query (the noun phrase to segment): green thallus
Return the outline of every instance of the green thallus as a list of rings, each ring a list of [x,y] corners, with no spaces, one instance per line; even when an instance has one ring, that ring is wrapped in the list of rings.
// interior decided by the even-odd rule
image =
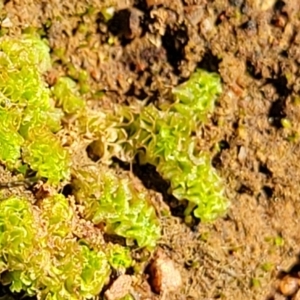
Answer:
[[[104,232],[120,235],[128,241],[135,241],[139,247],[153,249],[160,235],[160,226],[147,192],[139,190],[124,176],[117,176],[114,171],[103,167],[95,171],[82,168],[74,169],[67,148],[63,147],[57,133],[62,128],[62,116],[76,115],[78,119],[78,131],[83,134],[87,132],[93,135],[95,149],[101,154],[103,162],[109,163],[111,158],[115,156],[130,162],[137,154],[141,162],[153,164],[164,179],[170,182],[170,192],[180,200],[188,200],[187,215],[194,211],[194,215],[205,221],[211,221],[224,212],[229,205],[223,195],[222,181],[211,165],[209,155],[195,152],[196,141],[193,134],[214,108],[215,100],[221,92],[221,84],[218,75],[199,70],[187,81],[173,90],[174,103],[169,106],[124,107],[116,105],[114,111],[90,112],[81,98],[76,84],[68,78],[60,78],[51,91],[43,80],[42,73],[51,68],[51,61],[48,46],[39,38],[29,34],[18,38],[5,37],[0,39],[0,160],[8,169],[17,170],[23,174],[36,174],[34,180],[43,178],[56,188],[62,182],[70,182],[71,172],[74,176],[71,182],[76,200],[84,208],[83,216],[98,225],[102,223]],[[76,214],[69,202],[63,195],[58,194],[44,199],[39,206],[31,204],[26,198],[11,197],[0,201],[0,271],[2,284],[9,284],[12,291],[24,291],[29,295],[36,295],[41,299],[89,299],[99,294],[109,277],[111,268],[127,269],[131,264],[130,251],[122,246],[94,250],[89,242],[78,240],[74,234],[74,219]],[[0,184],[0,188],[12,187],[33,182],[29,177],[24,180]]]

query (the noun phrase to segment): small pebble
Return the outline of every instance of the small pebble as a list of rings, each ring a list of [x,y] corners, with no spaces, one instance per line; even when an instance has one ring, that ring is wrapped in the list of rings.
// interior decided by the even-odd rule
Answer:
[[[299,279],[286,275],[281,281],[279,286],[281,293],[285,296],[290,296],[296,293],[299,287]]]
[[[128,275],[121,275],[116,279],[107,291],[106,291],[104,295],[106,300],[118,300],[124,297],[130,292],[132,281],[132,277]]]
[[[179,270],[176,269],[172,260],[167,257],[162,251],[158,251],[156,257],[150,266],[150,272],[151,278],[150,282],[153,289],[156,293],[163,293],[176,291],[182,284],[182,279]]]
[[[9,28],[13,26],[13,24],[9,18],[10,17],[6,17],[1,23],[1,27],[5,28]]]

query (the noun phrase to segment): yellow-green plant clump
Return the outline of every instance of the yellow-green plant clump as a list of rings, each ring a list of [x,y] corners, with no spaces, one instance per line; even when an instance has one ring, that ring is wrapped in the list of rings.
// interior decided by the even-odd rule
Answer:
[[[35,295],[40,299],[90,299],[96,297],[109,280],[111,268],[124,272],[132,265],[130,250],[119,245],[108,244],[104,247],[100,245],[95,249],[88,242],[79,239],[74,228],[79,217],[68,200],[60,193],[40,200],[38,205],[31,203],[25,197],[11,197],[0,201],[0,283],[9,286],[12,292],[24,292],[31,297]],[[18,38],[3,37],[0,41],[0,163],[12,170],[29,170],[34,172],[37,178],[47,180],[48,184],[56,187],[62,180],[69,180],[72,166],[67,149],[63,147],[57,134],[62,126],[61,120],[64,115],[85,115],[81,120],[89,122],[85,114],[85,102],[76,94],[75,84],[68,78],[60,78],[51,91],[44,82],[43,73],[51,67],[48,45],[34,36],[25,35]],[[126,178],[119,178],[111,172],[102,174],[103,183],[94,182],[93,189],[98,184],[99,190],[86,190],[80,176],[76,180],[78,184],[76,196],[86,193],[87,197],[84,202],[86,218],[91,219],[97,224],[105,222],[105,232],[122,236],[131,241],[136,241],[139,246],[153,249],[160,234],[160,227],[154,210],[149,201],[146,191],[138,192]],[[88,192],[100,193],[103,197],[92,203],[93,195]],[[86,176],[88,181],[94,181],[93,175],[80,172],[81,176]],[[99,209],[99,203],[104,205]]]
[[[70,171],[69,158],[66,150],[62,148],[55,135],[61,126],[62,111],[54,106],[49,89],[42,78],[42,74],[51,67],[51,62],[49,53],[49,49],[45,42],[34,36],[26,35],[19,38],[2,37],[0,40],[0,162],[4,163],[10,168],[16,168],[25,162],[33,171],[37,172],[38,176],[43,177],[56,184],[60,181],[68,178]],[[38,132],[40,142],[37,141],[37,135],[31,132]]]
[[[136,241],[139,247],[144,247],[153,248],[160,236],[160,228],[155,211],[150,202],[150,199],[147,192],[137,190],[127,177],[116,176],[110,169],[104,169],[102,173],[98,169],[87,168],[75,171],[76,177],[73,181],[74,193],[77,201],[84,206],[84,217],[96,224],[103,224],[105,232],[109,234],[115,234],[130,240]]]
[[[39,208],[34,206],[25,198],[11,197],[0,202],[0,279],[3,284],[9,284],[11,291],[16,292],[24,291],[29,295],[37,295],[38,299],[89,299],[99,294],[109,277],[110,269],[107,257],[104,251],[91,250],[88,246],[80,244],[72,233],[74,212],[70,208],[68,200],[61,195],[45,198]]]
[[[164,179],[170,182],[170,193],[180,200],[188,200],[188,205],[185,213],[188,217],[193,210],[195,216],[203,221],[212,221],[225,212],[228,207],[228,202],[224,195],[223,181],[211,164],[210,154],[196,151],[195,146],[197,142],[194,133],[214,110],[215,102],[222,91],[220,78],[217,74],[207,72],[203,70],[197,70],[187,81],[173,89],[174,101],[170,106],[162,105],[160,110],[153,105],[143,106],[139,104],[128,106],[115,106],[114,112],[106,111],[96,114],[87,111],[81,115],[80,122],[83,132],[86,130],[89,134],[93,133],[95,140],[91,145],[91,150],[105,162],[111,163],[110,159],[114,156],[126,161],[132,161],[138,154],[140,164],[148,163],[156,166],[157,170]],[[78,93],[74,81],[64,78],[53,88],[56,95],[70,95],[61,98],[66,99],[60,103],[64,107],[73,107],[74,113],[78,104]],[[73,109],[65,109],[68,113]]]
[[[109,156],[117,156],[122,160],[131,161],[138,155],[140,164],[148,163],[156,166],[157,170],[164,179],[170,182],[169,192],[180,200],[188,200],[188,205],[185,213],[187,217],[193,210],[195,216],[203,221],[212,221],[225,212],[228,207],[228,202],[224,195],[223,182],[211,164],[211,159],[208,153],[196,151],[197,140],[194,133],[205,120],[208,114],[213,112],[216,99],[222,90],[219,75],[199,70],[193,74],[189,80],[174,89],[174,103],[168,106],[164,105],[159,109],[152,104],[145,106],[138,104],[133,107],[116,107],[116,112],[114,116],[106,119],[106,130],[100,130],[100,138],[92,144],[94,152],[101,155],[100,149],[107,149],[107,140],[102,137],[114,137],[115,146]],[[91,126],[91,132],[96,130]]]
[[[83,113],[85,110],[85,103],[82,98],[80,98],[76,83],[71,79],[68,77],[62,77],[57,80],[57,81],[52,90],[52,92],[56,100],[57,105],[62,108],[65,113],[68,114],[76,114]]]
[[[215,219],[227,209],[227,201],[223,194],[223,184],[215,169],[211,165],[209,154],[195,152],[195,140],[191,137],[194,124],[190,118],[175,112],[169,112],[167,113],[160,111],[153,106],[149,106],[144,108],[132,124],[129,125],[130,134],[133,138],[134,142],[134,149],[140,149],[139,156],[141,162],[153,164],[162,177],[170,182],[170,193],[180,200],[188,200],[189,204],[185,214],[189,215],[194,207],[194,215],[204,221],[211,221]]]
[[[109,280],[111,269],[124,273],[133,263],[130,253],[132,247],[154,249],[160,236],[160,224],[148,192],[122,173],[118,174],[104,164],[109,165],[113,156],[130,163],[137,156],[141,164],[153,164],[164,179],[170,182],[170,192],[180,200],[188,200],[186,212],[187,217],[192,213],[203,221],[211,221],[223,213],[228,205],[223,193],[223,182],[211,164],[209,154],[196,150],[197,142],[195,132],[213,111],[216,99],[221,92],[220,77],[199,69],[188,81],[173,89],[174,101],[170,106],[163,105],[158,108],[153,105],[143,106],[136,104],[126,107],[117,105],[110,111],[105,110],[94,112],[90,111],[81,97],[75,82],[66,77],[59,78],[53,88],[49,89],[43,78],[43,73],[51,68],[49,49],[45,42],[32,35],[24,35],[18,38],[0,37],[0,163],[11,170],[28,170],[38,178],[48,182],[54,188],[64,181],[70,183],[77,203],[70,205],[69,200],[60,194],[48,196],[34,204],[25,198],[13,196],[0,201],[0,282],[15,292],[23,291],[29,296],[35,295],[40,299],[91,299],[98,295]],[[67,147],[63,147],[60,139],[63,116],[65,122],[73,122],[71,127],[76,127],[79,137],[86,136],[94,140],[90,147],[101,159],[104,165],[72,166]],[[81,217],[90,221],[107,235],[118,235],[126,240],[127,246],[108,244],[95,248],[86,241],[80,240],[75,232],[76,223]],[[80,207],[80,217],[75,209],[76,205]]]

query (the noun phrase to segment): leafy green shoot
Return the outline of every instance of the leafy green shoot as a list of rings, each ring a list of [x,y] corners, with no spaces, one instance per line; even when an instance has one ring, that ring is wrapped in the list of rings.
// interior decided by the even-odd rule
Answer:
[[[14,197],[3,200],[0,204],[0,268],[1,276],[0,280],[2,284],[9,284],[12,292],[24,291],[30,296],[37,295],[38,299],[90,299],[98,295],[109,278],[110,268],[106,255],[103,251],[93,251],[86,245],[80,245],[72,233],[73,220],[74,212],[69,208],[68,200],[61,195],[55,195],[43,200],[39,209],[31,204],[27,199]]]
[[[18,129],[20,125],[21,119],[21,114],[20,110],[16,109],[16,108],[9,110],[0,107],[0,161],[7,164],[9,167],[13,167],[16,163],[20,157],[20,149],[24,142],[24,140],[20,134],[18,133]]]
[[[25,143],[23,150],[22,155],[24,162],[28,164],[33,169],[31,170],[37,171],[37,176],[43,178],[47,178],[49,183],[57,185],[61,180],[67,180],[70,176],[70,162],[69,155],[66,149],[62,147],[59,141],[53,133],[46,131],[37,127],[33,129],[30,133],[29,138]]]
[[[126,269],[127,269],[132,265],[133,261],[131,257],[130,250],[129,248],[121,246],[122,245],[116,244],[109,244],[106,251],[109,263],[113,269],[117,270],[120,272],[124,273]]]
[[[85,110],[85,103],[81,97],[79,95],[77,88],[77,84],[71,79],[67,77],[60,77],[54,86],[52,90],[54,96],[55,96],[58,107],[62,107],[63,111],[67,114],[82,114]]]
[[[44,41],[34,35],[28,35],[26,34],[18,38],[4,37],[0,39],[0,161],[7,164],[10,169],[19,168],[21,163],[20,158],[23,158],[25,163],[29,165],[32,170],[37,171],[39,177],[49,178],[49,182],[57,184],[60,181],[69,177],[69,159],[65,150],[61,147],[59,139],[54,134],[61,129],[61,119],[63,115],[62,111],[54,106],[54,104],[50,97],[50,91],[43,79],[42,73],[51,68],[51,61],[49,53],[49,48]]]
[[[92,220],[96,224],[105,224],[105,231],[110,234],[115,234],[130,240],[135,240],[139,247],[146,247],[151,248],[155,247],[157,241],[160,236],[160,228],[157,217],[146,192],[137,190],[127,177],[116,176],[110,169],[103,169],[100,171],[93,168],[77,170],[73,181],[74,193],[77,201],[85,207],[84,214],[85,218]]]
[[[190,116],[197,121],[205,121],[208,115],[213,112],[217,98],[221,94],[222,90],[221,81],[219,75],[215,73],[211,73],[201,69],[198,69],[188,80],[174,88],[172,91],[175,98],[175,102],[171,108],[171,110],[176,111],[182,115]]]

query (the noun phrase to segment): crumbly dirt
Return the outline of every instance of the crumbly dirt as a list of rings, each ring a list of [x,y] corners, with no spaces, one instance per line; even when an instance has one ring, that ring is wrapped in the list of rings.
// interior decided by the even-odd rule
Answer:
[[[55,64],[49,80],[50,85],[60,74],[68,74],[76,79],[76,70],[85,69],[89,75],[88,83],[92,88],[85,96],[90,106],[95,109],[115,103],[130,104],[133,98],[157,103],[168,101],[171,88],[184,80],[198,67],[217,72],[221,75],[224,91],[210,120],[201,130],[198,148],[212,151],[214,165],[224,179],[231,206],[226,216],[211,224],[195,224],[191,229],[176,214],[162,218],[163,236],[160,245],[180,270],[183,282],[181,290],[166,297],[173,300],[226,299],[284,299],[276,291],[276,278],[296,266],[299,252],[299,218],[300,148],[299,144],[300,124],[300,68],[300,23],[299,19],[300,7],[299,1],[251,0],[132,0],[122,1],[96,0],[60,1],[16,0],[5,1],[4,9],[10,22],[6,20],[5,29],[11,34],[18,34],[28,27],[39,28],[42,36],[48,39]],[[114,17],[107,23],[100,11],[109,7],[115,8]],[[151,187],[151,181],[149,176],[147,185]],[[159,298],[152,294],[149,299]],[[217,153],[215,145],[220,145]]]

